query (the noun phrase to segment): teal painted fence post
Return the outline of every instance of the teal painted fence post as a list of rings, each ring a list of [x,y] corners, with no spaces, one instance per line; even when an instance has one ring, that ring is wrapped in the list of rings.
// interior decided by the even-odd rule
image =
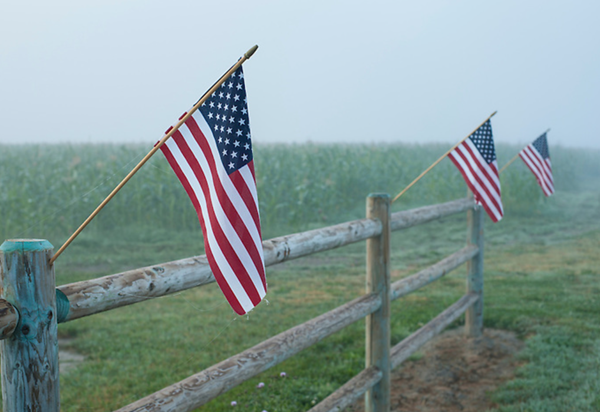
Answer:
[[[390,219],[390,197],[386,194],[372,194],[367,197],[367,218],[378,219],[382,222],[382,235],[370,238],[366,241],[367,257],[366,293],[379,293],[382,300],[382,306],[375,312],[366,317],[366,367],[376,366],[382,373],[382,379],[365,394],[365,412],[390,412],[390,404],[390,301],[390,236],[391,232]]]
[[[480,299],[465,311],[465,332],[467,336],[475,338],[483,335],[483,302],[484,304],[483,290],[484,236],[484,208],[480,205],[476,205],[475,208],[467,211],[467,244],[477,246],[480,252],[467,262],[467,293],[477,294]]]
[[[3,412],[37,411],[42,412],[60,412],[57,323],[55,281],[54,269],[47,264],[53,253],[53,247],[47,240],[20,239],[5,241],[0,247],[0,279],[3,285],[0,297],[5,299],[17,309],[20,315],[19,322],[12,336],[0,342],[1,360]]]

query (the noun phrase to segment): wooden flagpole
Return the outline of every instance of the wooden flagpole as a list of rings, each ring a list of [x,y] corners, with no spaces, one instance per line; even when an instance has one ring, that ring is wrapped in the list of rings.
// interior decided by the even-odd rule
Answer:
[[[519,151],[508,163],[506,163],[499,171],[499,175],[503,171],[519,157],[520,153]],[[543,133],[546,133],[550,131],[550,128],[549,128]]]
[[[487,118],[468,135],[456,144],[430,166],[398,194],[393,198],[392,203],[396,201],[399,198],[411,187],[441,161],[450,153],[454,150],[484,124],[492,117],[498,112],[495,111]]]
[[[254,54],[258,47],[256,44],[251,48],[200,98],[200,99],[169,131],[121,182],[105,199],[92,213],[60,248],[49,261],[49,265],[52,265],[57,258],[103,208],[116,194],[133,176],[158,150],[180,127],[221,85],[230,75],[234,72],[247,60]]]
[[[511,164],[519,157],[520,152],[519,152],[507,163],[499,170],[499,174],[501,173]]]

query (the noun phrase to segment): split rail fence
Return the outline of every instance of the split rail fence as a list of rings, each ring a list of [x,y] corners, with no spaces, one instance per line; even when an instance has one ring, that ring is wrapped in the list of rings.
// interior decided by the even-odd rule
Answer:
[[[386,193],[367,196],[367,218],[324,228],[263,241],[265,261],[267,266],[366,240],[366,294],[324,314],[270,338],[213,366],[122,408],[116,412],[153,411],[191,411],[256,375],[268,369],[360,319],[366,318],[365,369],[310,410],[310,412],[339,411],[365,395],[365,410],[369,412],[390,411],[390,371],[399,365],[425,343],[465,313],[465,333],[472,337],[480,336],[483,329],[483,214],[470,197],[449,202],[390,214],[390,198]],[[0,248],[0,275],[2,286],[0,297],[0,321],[2,392],[4,412],[40,411],[58,412],[60,407],[57,324],[214,282],[214,278],[203,255],[56,287],[53,267],[47,264],[54,251],[52,245],[46,240],[19,239],[5,241]],[[467,243],[465,247],[412,276],[390,283],[390,233],[466,211],[467,215]],[[467,264],[466,294],[428,323],[393,347],[390,343],[390,303],[440,278],[463,263]]]

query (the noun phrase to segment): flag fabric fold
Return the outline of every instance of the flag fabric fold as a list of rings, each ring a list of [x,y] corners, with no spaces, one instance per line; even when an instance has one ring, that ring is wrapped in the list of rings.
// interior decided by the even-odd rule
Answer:
[[[554,192],[554,187],[552,170],[548,147],[546,132],[544,133],[521,151],[519,155],[534,175],[545,196],[551,196]]]
[[[475,201],[482,205],[493,222],[499,221],[503,215],[499,176],[491,125],[491,121],[489,119],[453,150],[448,156],[459,170],[468,186],[473,193]]]
[[[187,192],[197,213],[203,231],[205,251],[211,269],[218,284],[232,308],[239,315],[245,314],[261,302],[267,291],[262,243],[249,120],[243,70],[240,66],[160,148]]]

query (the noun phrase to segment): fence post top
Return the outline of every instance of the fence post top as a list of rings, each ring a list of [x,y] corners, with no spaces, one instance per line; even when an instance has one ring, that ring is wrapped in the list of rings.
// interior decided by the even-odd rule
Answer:
[[[0,251],[7,253],[13,252],[40,251],[50,250],[53,249],[53,245],[47,240],[43,239],[11,239],[4,241],[0,247]]]
[[[366,197],[370,198],[373,197],[373,198],[377,197],[378,198],[390,198],[390,195],[386,193],[371,193]]]

